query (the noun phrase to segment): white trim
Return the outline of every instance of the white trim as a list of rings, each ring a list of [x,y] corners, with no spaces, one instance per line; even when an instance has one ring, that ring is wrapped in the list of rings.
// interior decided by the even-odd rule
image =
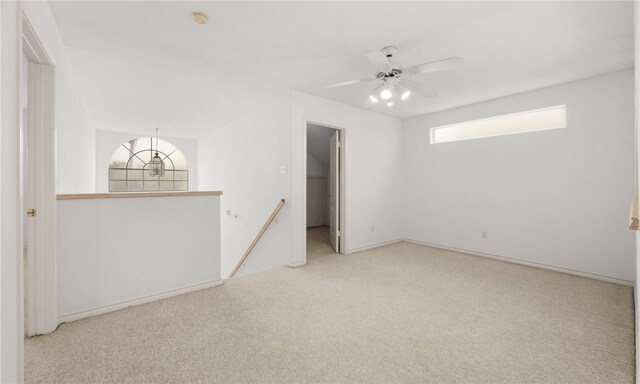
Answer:
[[[129,307],[144,304],[179,295],[192,292],[217,286],[223,284],[223,279],[218,279],[216,280],[210,281],[175,289],[173,289],[150,295],[127,300],[104,306],[92,309],[77,312],[60,316],[58,319],[58,323],[60,324],[106,313],[115,311]]]
[[[305,261],[295,261],[297,262],[292,262],[287,264],[288,267],[294,268],[299,267],[307,264],[306,263]]]
[[[347,251],[346,254],[351,254],[368,250],[394,244],[401,242],[406,240],[400,238],[383,242],[370,245],[357,248],[353,249]]]
[[[36,208],[36,216],[28,220],[35,220],[35,235],[31,233],[30,242],[31,250],[28,254],[29,272],[29,303],[28,336],[53,332],[57,326],[57,316],[55,250],[56,243],[55,232],[56,164],[55,90],[55,61],[41,41],[37,32],[24,10],[20,8],[19,17],[19,77],[23,78],[21,60],[23,54],[28,58],[29,64],[28,77],[28,90],[23,90],[19,85],[18,100],[22,100],[21,93],[27,91],[29,98],[28,140],[26,144],[33,155],[29,156],[30,165],[29,178],[30,192],[24,192],[31,196],[30,202],[33,206],[25,207],[19,193],[16,206],[18,211],[19,242],[22,246],[22,231],[26,208]],[[20,299],[21,307],[24,300],[24,274],[23,255],[21,251],[19,261]],[[18,147],[18,173],[22,163],[21,151],[23,143],[19,140]],[[24,323],[24,308],[19,309],[20,325]],[[20,104],[19,119],[23,118]],[[22,180],[18,187],[22,188]]]
[[[40,35],[28,15],[22,9],[20,13],[21,17],[20,38],[23,45],[20,50],[22,54],[24,47],[29,48],[26,52],[30,61],[45,65],[53,66],[57,65],[55,59],[50,53],[46,46],[42,43],[39,37]]]
[[[634,70],[635,79],[634,80],[634,120],[635,142],[635,191],[637,199],[640,188],[639,182],[640,182],[639,174],[640,170],[640,136],[639,132],[640,90],[640,65],[637,64],[640,62],[640,4],[634,0],[634,53],[636,64]],[[640,237],[636,231],[635,236],[636,241],[635,264],[635,273],[636,285],[634,285],[634,303],[635,325],[635,346],[636,350],[635,357],[636,383],[640,384],[640,318],[638,310],[638,290],[637,283],[640,278]]]
[[[432,247],[466,254],[476,256],[498,260],[511,263],[524,265],[573,275],[609,282],[627,286],[635,286],[635,282],[626,280],[590,273],[567,268],[560,267],[523,260],[510,257],[497,255],[449,246],[410,239],[405,238],[403,241],[410,243]]]
[[[566,104],[559,105],[541,108],[532,110],[522,111],[483,118],[435,127],[430,128],[430,144],[443,144],[451,142],[455,142],[469,140],[474,140],[509,135],[525,133],[530,133],[550,130],[567,128],[567,108]],[[519,115],[562,109],[563,109],[564,119],[564,123],[558,126],[554,126],[538,129],[522,130],[509,132],[489,134],[482,135],[471,137],[467,137],[442,141],[436,141],[436,131],[457,126],[469,125],[475,123],[484,122],[507,117],[519,116]]]

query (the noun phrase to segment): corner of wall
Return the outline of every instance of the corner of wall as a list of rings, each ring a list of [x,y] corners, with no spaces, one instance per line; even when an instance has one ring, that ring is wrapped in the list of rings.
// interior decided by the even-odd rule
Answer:
[[[2,49],[0,53],[0,80],[2,84],[0,91],[0,146],[0,170],[2,177],[0,188],[0,257],[0,305],[2,317],[0,321],[0,382],[19,382],[22,378],[22,369],[20,360],[22,342],[18,336],[18,318],[16,309],[20,306],[18,289],[19,277],[18,255],[17,231],[17,212],[15,206],[17,195],[18,178],[17,169],[17,155],[18,139],[17,134],[19,102],[18,97],[18,49],[18,3],[2,1],[0,5],[0,44]]]

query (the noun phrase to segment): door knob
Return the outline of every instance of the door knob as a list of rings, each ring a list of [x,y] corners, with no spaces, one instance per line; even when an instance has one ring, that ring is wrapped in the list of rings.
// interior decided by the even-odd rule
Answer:
[[[36,216],[36,210],[35,208],[31,208],[27,210],[27,216],[32,217]]]

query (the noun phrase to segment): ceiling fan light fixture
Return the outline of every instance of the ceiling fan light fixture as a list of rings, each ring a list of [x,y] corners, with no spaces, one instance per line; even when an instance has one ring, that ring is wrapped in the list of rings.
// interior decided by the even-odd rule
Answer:
[[[451,57],[439,60],[406,67],[395,59],[397,48],[391,45],[378,50],[367,51],[363,53],[373,66],[374,71],[373,76],[365,79],[344,81],[326,86],[326,88],[334,88],[375,81],[377,85],[369,96],[369,106],[383,102],[389,107],[393,106],[395,102],[401,102],[414,97],[431,98],[437,96],[437,91],[418,82],[410,80],[411,77],[426,73],[448,70],[464,65],[465,60],[460,57]],[[418,96],[413,96],[414,92]]]

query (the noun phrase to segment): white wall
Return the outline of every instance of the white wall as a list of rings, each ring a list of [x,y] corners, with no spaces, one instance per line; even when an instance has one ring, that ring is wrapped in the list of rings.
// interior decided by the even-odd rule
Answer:
[[[330,172],[329,166],[324,164],[309,152],[309,147],[306,159],[307,165],[307,177],[328,177]],[[321,193],[325,196],[324,201],[324,207],[323,211],[324,217],[323,221],[325,226],[330,225],[329,221],[330,213],[330,200],[328,196],[330,192],[329,190],[330,186],[329,180],[326,178],[324,185],[326,190]],[[307,216],[307,227],[312,223],[317,223],[319,220],[311,220]],[[326,148],[326,152],[329,152],[330,139],[324,144]],[[307,140],[307,145],[309,146],[309,137]],[[307,190],[307,196],[309,196],[309,192]],[[330,131],[334,133],[334,130]]]
[[[308,153],[307,156],[307,177],[323,177],[327,178],[329,174],[329,168],[323,165],[317,158],[312,155]],[[324,222],[324,225],[328,225],[329,217],[329,201],[328,197],[323,199],[324,200],[323,219],[320,221]],[[324,196],[328,196],[328,192],[329,186],[328,179],[326,179],[324,184],[325,188],[321,193]],[[317,218],[311,220],[308,216],[306,222],[307,226],[311,226],[310,223],[317,223],[313,225],[315,225],[319,222]],[[307,196],[309,196],[309,192],[307,190]]]
[[[93,192],[95,183],[95,139],[93,127],[80,94],[73,70],[47,2],[1,2],[1,53],[2,109],[0,141],[2,148],[1,168],[2,176],[0,211],[2,215],[0,242],[2,258],[1,271],[1,301],[2,323],[0,329],[1,346],[0,350],[1,368],[0,382],[15,382],[21,378],[21,368],[18,363],[22,342],[18,336],[20,327],[17,321],[19,274],[18,265],[18,223],[16,206],[19,176],[17,171],[18,147],[19,106],[18,89],[18,65],[20,56],[18,51],[18,9],[22,7],[51,55],[56,61],[56,88],[55,119],[57,139],[57,190],[61,193]]]
[[[401,178],[401,124],[397,119],[295,91],[286,94],[237,121],[218,130],[198,141],[199,186],[203,189],[222,190],[222,271],[225,278],[241,257],[281,197],[288,201],[278,217],[278,223],[270,228],[239,273],[245,274],[287,264],[298,265],[305,261],[306,222],[303,209],[306,181],[303,170],[306,166],[306,119],[319,123],[345,128],[346,201],[347,219],[346,225],[347,251],[401,238],[398,216],[401,198],[398,188]],[[225,215],[227,210],[239,214],[238,218]],[[280,174],[280,166],[286,166],[286,174]]]
[[[328,195],[330,194],[329,188],[330,188],[328,179],[329,173],[329,167],[326,166],[315,157],[308,153],[307,156],[307,177],[323,177],[327,178],[324,184],[326,190],[321,193],[325,196],[324,201],[324,225],[329,225],[330,207],[330,203]],[[307,226],[309,226],[310,221],[307,216]],[[329,143],[327,143],[327,147],[329,147]],[[308,197],[308,190],[307,195]]]
[[[291,259],[291,237],[290,164],[291,142],[290,134],[291,120],[291,94],[287,93],[256,110],[247,112],[244,117],[219,129],[198,141],[198,184],[202,190],[222,190],[224,194],[221,199],[222,223],[222,277],[227,278],[282,197],[288,201],[278,216],[278,221],[271,226],[246,262],[245,267],[238,270],[240,275],[284,265]],[[238,218],[224,214],[228,210],[238,214]],[[285,175],[280,173],[281,165],[287,168]]]
[[[404,223],[405,237],[415,240],[507,257],[630,281],[634,281],[635,237],[627,228],[629,204],[635,189],[633,70],[627,70],[606,75],[409,119],[404,122]],[[567,104],[567,129],[561,129],[433,145],[429,145],[429,128],[474,119],[550,106]],[[481,239],[481,231],[487,231],[487,239]]]
[[[0,70],[1,77],[0,100],[1,104],[0,113],[1,122],[0,127],[0,170],[1,174],[0,193],[0,284],[0,361],[0,383],[15,383],[22,377],[18,357],[22,352],[21,343],[18,337],[19,328],[17,310],[19,304],[18,295],[18,241],[16,200],[18,196],[18,184],[19,176],[17,171],[19,110],[20,101],[17,96],[19,81],[18,67],[19,63],[17,40],[17,25],[18,11],[16,2],[0,2],[0,18],[1,57]]]
[[[214,285],[221,282],[220,267],[220,221],[219,196],[181,196],[177,197],[151,197],[63,200],[58,201],[57,231],[58,235],[57,264],[57,285],[58,317],[65,321],[94,314],[107,308],[111,310],[158,295],[169,294],[184,289]]]
[[[144,134],[140,133],[127,133],[97,130],[96,133],[96,153],[95,168],[96,181],[96,193],[108,192],[108,169],[111,158],[113,154],[120,145],[130,140],[141,137],[148,137],[151,135],[155,135],[155,131]],[[197,191],[198,158],[197,155],[197,140],[191,139],[172,138],[160,137],[179,149],[184,155],[188,165],[189,175],[189,191]]]
[[[328,176],[329,171],[328,167],[326,167],[316,158],[312,154],[307,154],[307,176],[324,177]]]
[[[95,191],[95,132],[92,121],[89,115],[72,65],[70,61],[67,49],[63,42],[55,21],[46,2],[23,2],[21,3],[48,51],[56,60],[55,79],[55,116],[57,148],[57,193],[89,193]]]
[[[293,250],[291,264],[296,265],[304,262],[306,247],[305,219],[303,206],[306,182],[303,170],[305,170],[307,121],[345,129],[343,138],[345,167],[346,247],[347,252],[397,239],[402,237],[399,216],[401,206],[402,154],[402,138],[401,121],[395,118],[364,110],[300,92],[293,91],[292,129],[293,146],[292,159],[292,201],[293,215],[292,222]]]

